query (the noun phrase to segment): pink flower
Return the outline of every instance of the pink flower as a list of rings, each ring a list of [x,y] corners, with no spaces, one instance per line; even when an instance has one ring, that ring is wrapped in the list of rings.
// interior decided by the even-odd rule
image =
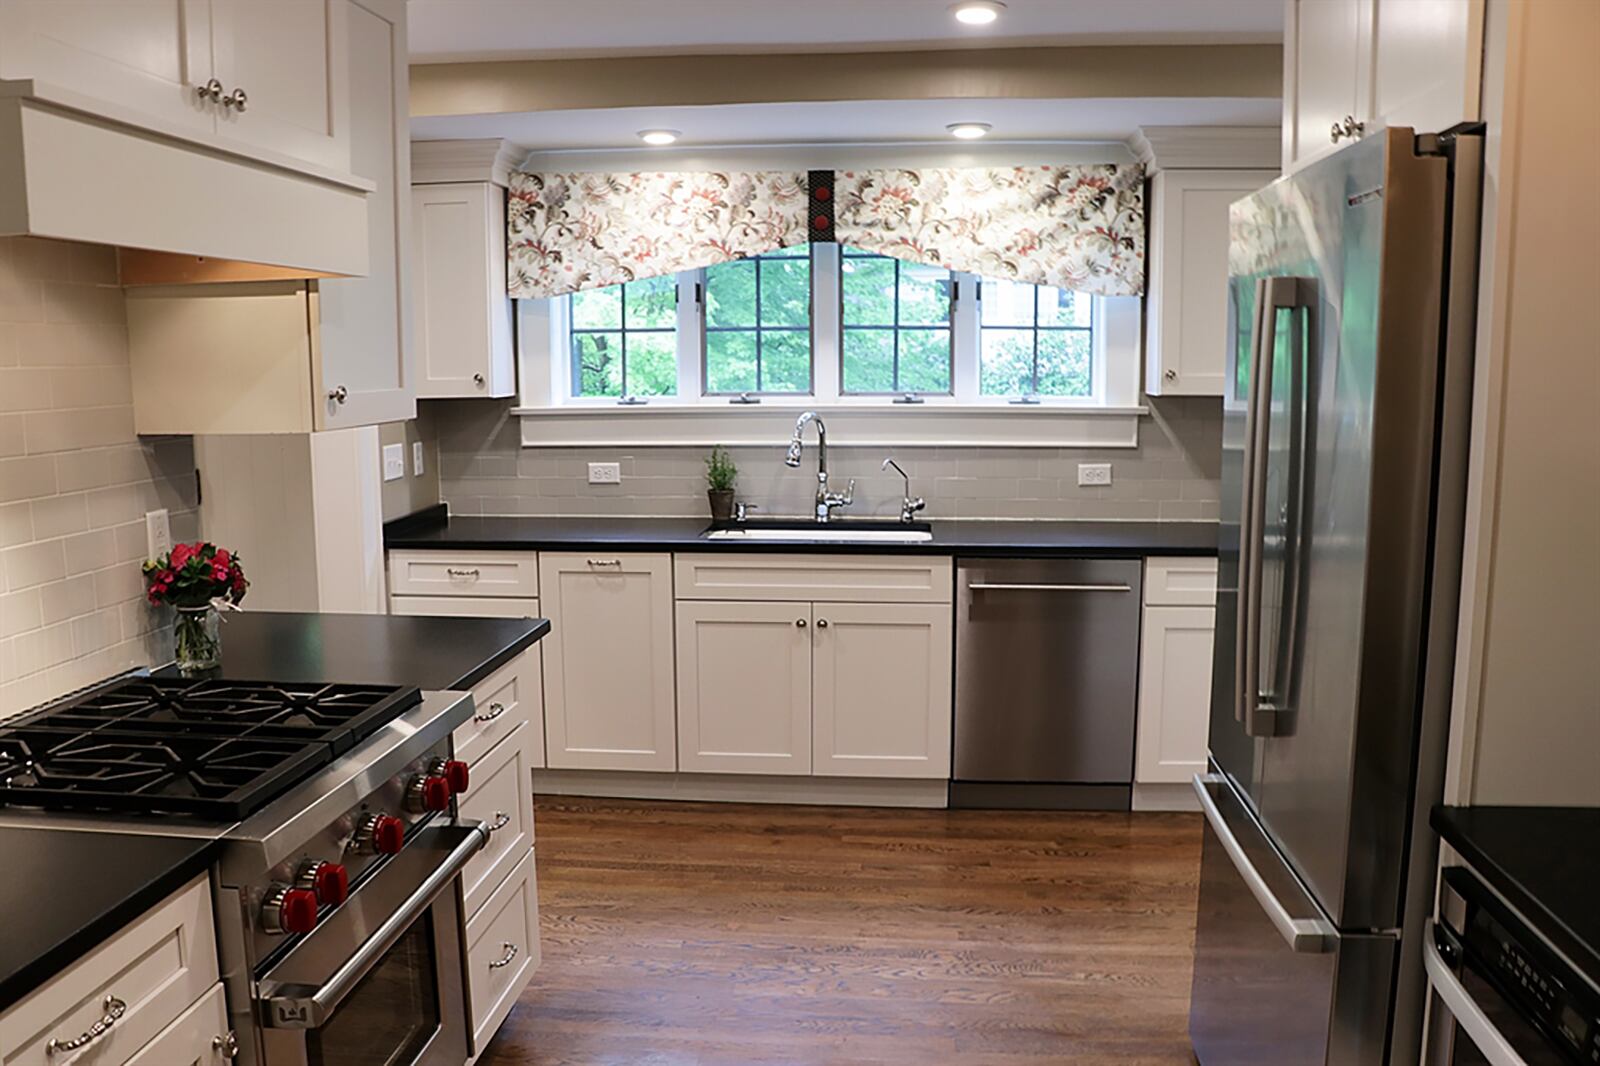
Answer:
[[[229,566],[231,558],[229,551],[225,549],[218,548],[216,551],[212,561],[216,566],[225,568]]]
[[[226,582],[229,577],[228,571],[225,567],[217,566],[212,569],[211,574],[211,579],[216,582],[221,583]]]

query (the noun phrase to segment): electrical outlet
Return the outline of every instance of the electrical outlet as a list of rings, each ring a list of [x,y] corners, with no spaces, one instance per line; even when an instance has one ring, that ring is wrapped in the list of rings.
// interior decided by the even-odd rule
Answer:
[[[387,482],[404,478],[405,472],[404,445],[398,443],[383,446],[382,450],[383,472],[383,481]]]
[[[1077,480],[1078,486],[1109,486],[1112,482],[1112,467],[1110,463],[1079,463]]]
[[[588,463],[588,484],[621,484],[620,462]]]
[[[412,472],[413,476],[419,477],[423,475],[424,471],[424,449],[421,441],[417,441],[412,443],[412,462],[413,468]]]
[[[169,513],[167,508],[146,512],[145,517],[147,536],[147,559],[156,559],[170,552],[172,543],[169,521]]]

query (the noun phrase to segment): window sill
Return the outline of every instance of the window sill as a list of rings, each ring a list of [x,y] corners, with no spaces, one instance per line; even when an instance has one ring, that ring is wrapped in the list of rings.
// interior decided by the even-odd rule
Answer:
[[[514,408],[521,419],[523,447],[768,445],[788,439],[797,413],[813,409],[827,419],[830,443],[843,447],[949,446],[976,447],[1137,448],[1139,418],[1149,410],[1141,406],[1091,406],[1041,403],[1037,405],[987,404],[852,402],[819,405],[796,399],[766,397],[761,404],[655,404],[627,406],[613,404]]]

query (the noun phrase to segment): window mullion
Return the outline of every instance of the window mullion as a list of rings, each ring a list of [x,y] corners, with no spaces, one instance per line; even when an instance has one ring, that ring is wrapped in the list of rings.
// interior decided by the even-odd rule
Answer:
[[[958,402],[976,402],[980,396],[981,338],[979,315],[979,293],[977,276],[966,273],[957,273],[953,275],[957,289],[952,325],[953,393]]]
[[[813,244],[811,275],[811,310],[812,390],[817,400],[825,402],[836,402],[842,394],[843,323],[842,318],[842,247],[836,243]]]
[[[704,271],[694,270],[676,274],[677,302],[675,322],[675,344],[677,356],[678,397],[687,402],[695,402],[703,398],[703,358],[705,349],[703,284]]]

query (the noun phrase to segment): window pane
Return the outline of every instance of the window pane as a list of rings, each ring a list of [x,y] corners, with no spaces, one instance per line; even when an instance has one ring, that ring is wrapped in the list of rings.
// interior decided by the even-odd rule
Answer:
[[[811,349],[809,331],[789,331],[764,331],[761,336],[761,390],[767,392],[810,392]]]
[[[980,305],[980,323],[986,326],[1032,326],[1035,321],[1035,286],[1017,282],[984,278],[982,282]]]
[[[895,391],[948,393],[951,389],[950,374],[950,335],[947,330],[933,329],[907,329],[900,331],[899,377]]]
[[[626,321],[623,326],[628,329],[670,329],[675,326],[676,310],[676,281],[674,276],[667,275],[626,283]]]
[[[752,260],[740,260],[708,267],[706,271],[706,324],[710,327],[751,327],[756,325],[756,266]]]
[[[585,290],[571,294],[572,326],[576,329],[617,329],[621,327],[621,312],[622,286],[609,286],[604,288]]]
[[[808,242],[782,248],[763,254],[763,258],[780,258],[789,257],[809,259],[811,254],[811,246]]]
[[[580,396],[607,396],[620,397],[622,393],[622,335],[618,333],[580,333],[573,336],[573,354],[575,365],[574,381],[576,394]]]
[[[899,325],[926,325],[943,324],[950,320],[950,272],[941,268],[903,262],[900,266],[900,292]]]
[[[895,261],[887,258],[859,258],[847,257],[842,260],[842,317],[845,325],[882,325],[891,326],[895,324]]]
[[[1044,395],[1085,397],[1092,394],[1091,381],[1091,335],[1088,331],[1074,330],[1040,330],[1038,340],[1038,393]]]
[[[864,393],[886,393],[894,391],[893,365],[894,361],[894,331],[887,329],[856,329],[846,328],[843,332],[842,384],[845,391]]]
[[[709,332],[706,337],[706,392],[725,393],[753,392],[757,390],[756,371],[757,356],[755,332],[733,331],[729,332]]]
[[[762,261],[760,272],[761,325],[769,326],[810,327],[810,260],[790,258]]]
[[[980,391],[982,395],[1018,396],[1032,393],[1033,331],[1024,329],[983,329],[980,371]]]
[[[1091,325],[1090,311],[1091,297],[1087,294],[1040,286],[1038,290],[1039,302],[1039,326],[1061,326],[1087,328]]]
[[[677,383],[676,338],[673,332],[628,333],[626,340],[626,385],[628,393],[635,396],[675,396]]]

